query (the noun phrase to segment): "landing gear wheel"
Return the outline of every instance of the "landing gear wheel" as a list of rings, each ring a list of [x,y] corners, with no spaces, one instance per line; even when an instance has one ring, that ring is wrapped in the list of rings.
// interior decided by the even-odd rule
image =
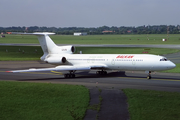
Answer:
[[[75,74],[71,74],[71,78],[75,78]]]
[[[147,79],[151,79],[151,76],[149,75],[148,74]]]
[[[69,74],[69,78],[72,78],[73,76],[73,74]]]
[[[96,74],[103,75],[107,75],[107,71],[97,71]]]
[[[151,79],[151,72],[150,70],[147,76],[147,79]]]
[[[75,78],[75,74],[64,74],[64,78]]]
[[[69,76],[69,74],[64,74],[64,78],[68,78]]]
[[[100,74],[101,71],[96,71],[96,74]]]

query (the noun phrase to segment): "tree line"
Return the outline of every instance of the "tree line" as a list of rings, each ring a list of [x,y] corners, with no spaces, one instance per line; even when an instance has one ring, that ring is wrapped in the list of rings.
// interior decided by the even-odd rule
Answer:
[[[12,32],[53,32],[57,34],[66,35],[73,35],[74,32],[87,32],[88,35],[92,35],[107,34],[180,34],[180,25],[174,26],[176,25],[168,25],[170,26],[164,25],[155,25],[151,26],[149,25],[147,26],[143,25],[145,26],[131,27],[122,26],[120,27],[113,26],[111,27],[106,26],[96,27],[98,28],[92,27],[88,28],[82,27],[63,27],[65,28],[58,27],[60,28],[52,27],[41,27],[35,26],[25,27],[0,27],[0,31],[1,33]]]

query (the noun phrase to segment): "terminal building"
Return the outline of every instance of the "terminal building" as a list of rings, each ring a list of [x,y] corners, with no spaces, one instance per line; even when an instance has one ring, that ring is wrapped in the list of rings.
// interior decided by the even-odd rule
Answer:
[[[74,36],[83,36],[88,34],[85,32],[77,32],[79,33],[74,33]]]

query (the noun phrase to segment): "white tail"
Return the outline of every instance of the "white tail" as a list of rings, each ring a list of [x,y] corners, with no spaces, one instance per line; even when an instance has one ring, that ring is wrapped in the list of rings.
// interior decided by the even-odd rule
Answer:
[[[41,57],[41,61],[42,60],[44,61],[48,55],[55,54],[72,54],[75,50],[74,46],[62,46],[60,47],[55,44],[49,36],[50,35],[56,34],[54,33],[45,32],[39,33],[40,32],[34,33],[20,33],[12,32],[12,34],[16,34],[27,35],[34,35],[38,36],[38,39],[42,49],[44,53],[45,54]]]
[[[56,47],[58,46],[52,41],[52,39],[48,36],[51,35],[56,34],[54,33],[45,32],[39,33],[20,33],[12,32],[12,34],[28,35],[34,35],[38,36],[38,39],[44,53],[53,53],[52,49]]]
[[[48,35],[49,34],[41,34],[36,36],[38,36],[38,38],[39,42],[42,48],[43,52],[49,54],[53,54],[53,48],[57,47],[57,46]]]
[[[41,61],[42,59],[43,61],[48,54],[53,54],[53,50],[56,46],[57,48],[57,46],[52,40],[49,36],[50,35],[56,34],[54,33],[43,32],[41,33],[18,33],[14,32],[12,34],[28,35],[34,35],[38,36],[38,39],[42,49],[44,53],[45,54],[41,57]]]

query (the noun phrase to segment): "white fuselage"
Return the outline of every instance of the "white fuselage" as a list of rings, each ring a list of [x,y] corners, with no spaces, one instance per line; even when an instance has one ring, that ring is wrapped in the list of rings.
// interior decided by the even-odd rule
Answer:
[[[104,69],[121,70],[132,70],[149,71],[155,71],[166,70],[174,68],[176,65],[172,62],[168,60],[166,60],[166,58],[162,56],[147,54],[68,54],[70,55],[65,54],[64,56],[66,57],[67,61],[65,64],[68,65],[87,65],[94,66],[95,70],[99,65],[104,66]]]

